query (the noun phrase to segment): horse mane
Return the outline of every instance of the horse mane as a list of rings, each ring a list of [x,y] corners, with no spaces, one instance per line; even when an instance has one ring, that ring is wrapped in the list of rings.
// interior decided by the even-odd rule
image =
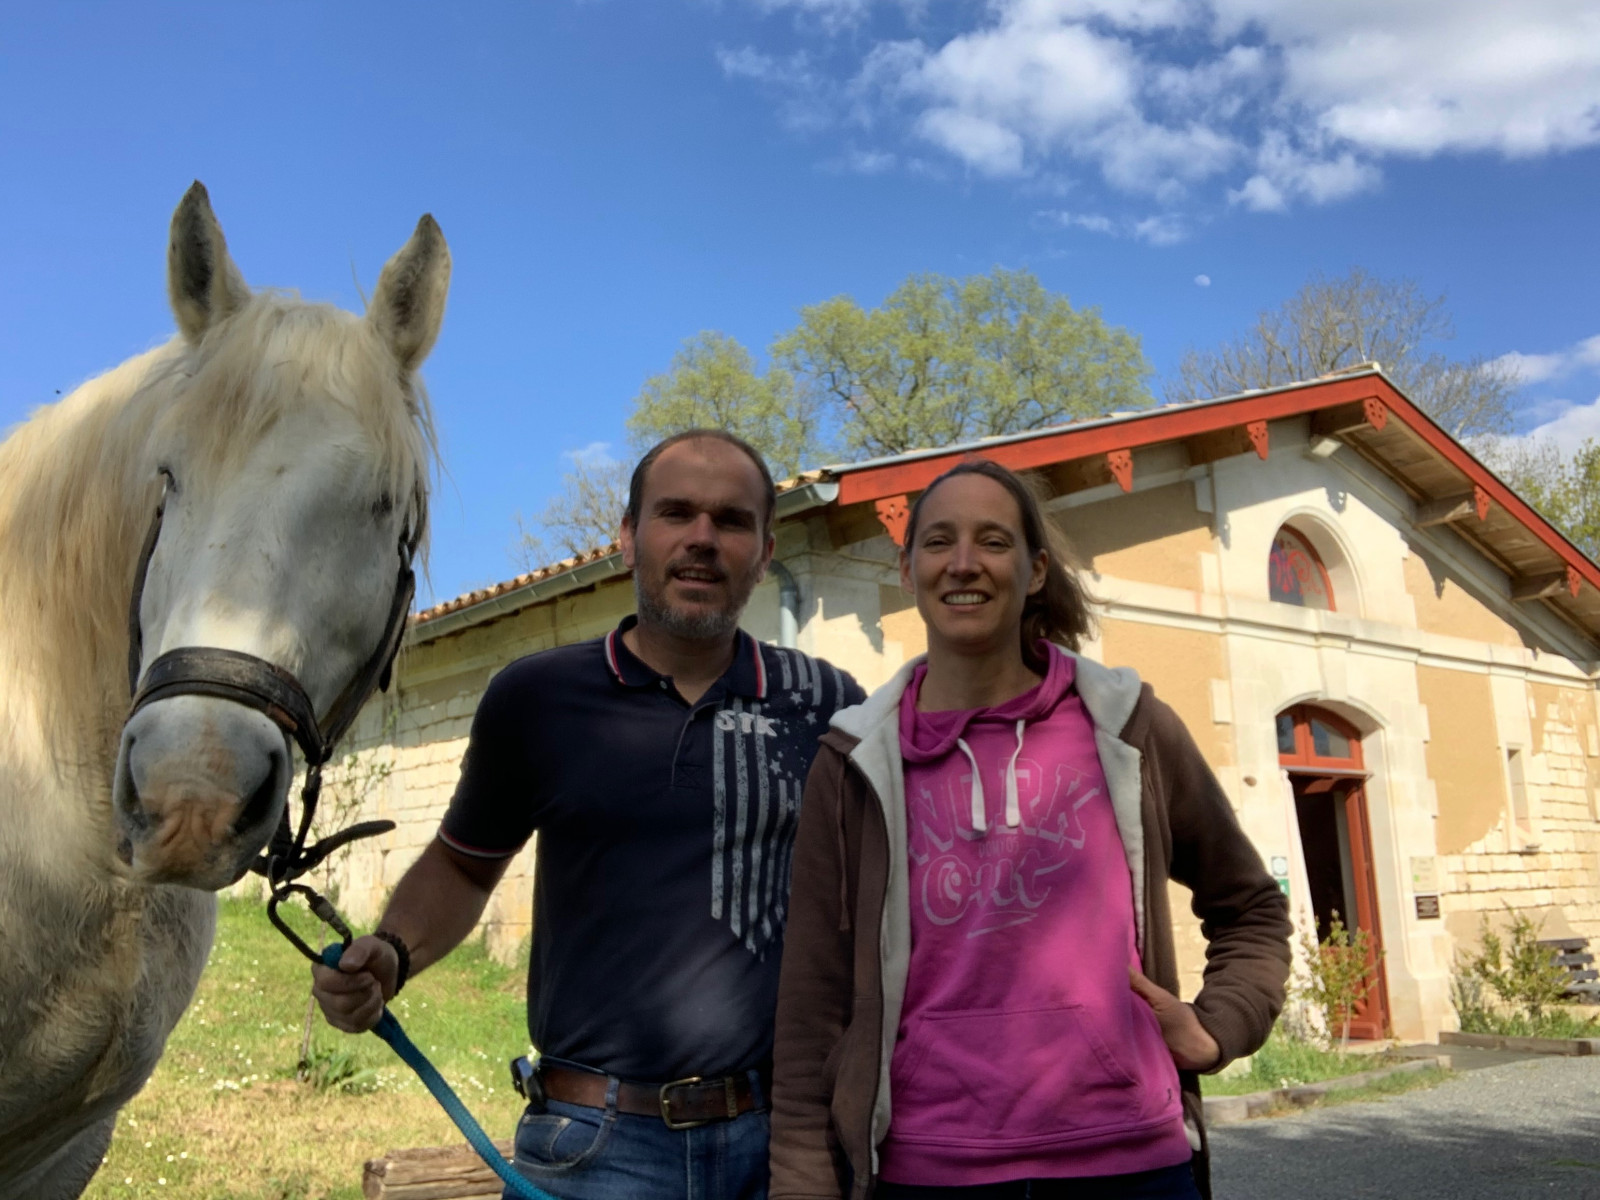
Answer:
[[[124,363],[35,414],[0,445],[0,720],[0,741],[38,769],[103,772],[113,759],[127,705],[128,614],[138,554],[161,493],[156,450],[178,429],[189,457],[176,467],[189,479],[220,485],[275,422],[317,404],[336,403],[350,412],[375,444],[374,478],[400,502],[409,500],[415,537],[425,535],[427,478],[437,454],[430,404],[419,379],[406,377],[370,322],[330,305],[308,303],[289,293],[262,291],[191,346],[181,336]]]

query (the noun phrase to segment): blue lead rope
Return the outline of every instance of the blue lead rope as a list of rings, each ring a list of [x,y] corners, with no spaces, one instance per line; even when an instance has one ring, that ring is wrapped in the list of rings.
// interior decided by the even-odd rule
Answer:
[[[411,1067],[482,1159],[505,1184],[510,1193],[524,1200],[557,1200],[534,1186],[507,1161],[453,1090],[430,1061],[408,1036],[392,1013],[386,1008],[372,1031],[392,1048],[401,1059]],[[323,948],[321,959],[326,966],[337,969],[344,947],[336,943]]]

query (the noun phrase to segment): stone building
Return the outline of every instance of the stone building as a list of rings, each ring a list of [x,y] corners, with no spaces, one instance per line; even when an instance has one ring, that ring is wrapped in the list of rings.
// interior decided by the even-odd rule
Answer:
[[[1600,646],[1600,570],[1375,371],[1367,369],[1318,381],[817,471],[784,485],[778,508],[776,568],[754,598],[745,623],[753,633],[825,657],[873,688],[924,647],[921,620],[898,585],[896,551],[910,498],[941,470],[970,453],[1039,472],[1050,494],[1048,510],[1078,552],[1102,613],[1091,656],[1135,667],[1182,716],[1305,927],[1325,927],[1334,911],[1381,942],[1380,977],[1354,1032],[1425,1039],[1455,1025],[1448,989],[1454,948],[1474,942],[1481,914],[1523,908],[1543,919],[1545,934],[1600,937],[1600,733],[1595,686]],[[348,809],[398,822],[396,832],[349,853],[337,883],[348,911],[367,920],[432,833],[452,791],[475,703],[494,671],[518,655],[602,634],[633,608],[632,585],[613,546],[439,605],[416,616],[393,691],[369,706],[356,730],[354,766],[333,772]],[[509,956],[529,933],[531,847],[516,862],[485,915],[490,949]],[[1187,990],[1197,986],[1204,948],[1185,901],[1175,899]]]

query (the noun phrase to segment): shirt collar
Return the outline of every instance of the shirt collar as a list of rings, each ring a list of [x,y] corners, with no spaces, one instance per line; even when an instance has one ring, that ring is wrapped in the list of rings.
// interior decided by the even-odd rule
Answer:
[[[756,699],[766,699],[768,692],[768,676],[760,642],[741,629],[738,633],[734,659],[719,682],[728,693]],[[664,677],[636,656],[627,646],[622,635],[637,624],[637,615],[630,615],[604,637],[604,650],[607,667],[619,684],[633,688],[656,686]]]

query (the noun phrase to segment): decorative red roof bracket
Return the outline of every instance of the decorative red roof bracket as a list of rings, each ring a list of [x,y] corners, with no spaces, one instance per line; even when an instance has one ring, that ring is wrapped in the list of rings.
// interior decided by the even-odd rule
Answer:
[[[1363,411],[1369,425],[1375,430],[1381,431],[1385,428],[1388,418],[1388,408],[1378,396],[1369,396],[1362,401]]]
[[[1126,493],[1131,492],[1133,484],[1133,467],[1131,449],[1116,449],[1106,453],[1106,464],[1122,491]]]
[[[1581,576],[1575,565],[1566,564],[1566,581],[1568,590],[1574,599],[1578,596],[1581,584]]]
[[[905,493],[880,499],[875,502],[876,513],[880,523],[896,545],[903,546],[906,527],[909,519],[909,502]]]
[[[1266,420],[1247,421],[1246,431],[1258,457],[1263,461],[1268,459],[1270,446],[1268,424]]]
[[[1477,516],[1480,521],[1486,520],[1490,508],[1491,500],[1488,490],[1480,484],[1474,486],[1474,500]]]

